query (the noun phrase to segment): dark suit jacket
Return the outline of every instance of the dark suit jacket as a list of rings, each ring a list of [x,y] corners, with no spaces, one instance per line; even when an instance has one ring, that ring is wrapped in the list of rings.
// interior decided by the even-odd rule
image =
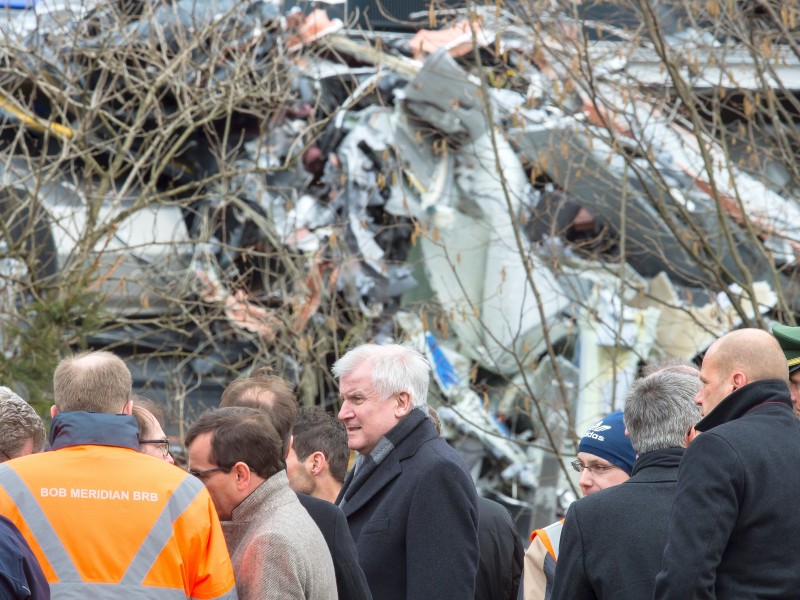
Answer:
[[[378,600],[471,600],[474,596],[478,561],[477,516],[477,496],[474,484],[463,460],[436,432],[430,420],[424,417],[394,448],[359,487],[348,497],[343,509],[355,541],[361,564],[374,598]],[[352,471],[347,475],[337,503],[341,503],[354,479]]]
[[[646,453],[636,460],[631,478],[622,484],[597,492],[573,503],[567,513],[561,535],[552,596],[552,600],[651,600],[667,537],[667,527],[676,492],[679,463],[684,452],[684,448],[667,448]]]
[[[479,521],[479,540],[480,554],[479,567],[476,583],[475,600],[516,600],[521,581],[524,556],[522,541],[508,510],[501,504],[488,498],[478,497]]]
[[[321,499],[298,493],[298,499],[319,528],[327,544],[333,560],[339,600],[373,600],[364,574],[359,563],[356,548],[348,527],[346,519],[341,509],[337,506]]]

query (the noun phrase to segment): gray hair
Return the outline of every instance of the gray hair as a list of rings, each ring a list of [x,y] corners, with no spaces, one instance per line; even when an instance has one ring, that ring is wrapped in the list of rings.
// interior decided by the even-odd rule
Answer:
[[[338,379],[348,376],[363,364],[370,364],[372,384],[381,399],[386,399],[395,394],[402,392],[409,393],[413,406],[426,408],[430,373],[430,365],[427,359],[416,350],[408,346],[396,344],[379,345],[375,344],[364,344],[350,350],[332,365],[332,373]]]
[[[31,406],[18,395],[6,387],[0,387],[0,452],[4,453],[8,458],[14,458],[20,455],[24,445],[29,440],[33,440],[33,452],[37,452],[42,449],[45,439],[45,431],[42,420]],[[4,461],[5,457],[0,455],[0,462]]]
[[[634,382],[628,393],[624,410],[624,421],[633,447],[639,455],[655,450],[676,447],[685,447],[688,430],[701,419],[700,410],[694,399],[701,386],[699,376],[688,372],[665,369],[651,374]]]

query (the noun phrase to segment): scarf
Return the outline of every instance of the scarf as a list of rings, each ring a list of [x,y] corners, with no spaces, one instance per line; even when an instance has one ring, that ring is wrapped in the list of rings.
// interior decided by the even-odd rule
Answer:
[[[347,502],[357,491],[390,453],[397,446],[415,430],[419,424],[428,418],[427,409],[415,406],[401,421],[385,434],[381,438],[369,454],[365,455],[359,454],[353,469],[348,472],[343,485],[344,493],[338,504],[340,508],[345,506]]]

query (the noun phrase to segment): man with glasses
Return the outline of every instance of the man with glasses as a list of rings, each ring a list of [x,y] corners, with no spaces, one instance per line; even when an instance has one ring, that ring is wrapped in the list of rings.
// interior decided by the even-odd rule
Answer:
[[[136,396],[132,409],[132,414],[136,420],[139,432],[139,450],[143,453],[165,461],[174,465],[174,460],[170,452],[170,441],[166,435],[156,415],[160,412],[155,403],[140,396]]]
[[[0,465],[0,513],[15,523],[30,544],[44,570],[55,598],[202,598],[206,600],[235,598],[233,574],[221,528],[209,494],[198,480],[172,466],[140,454],[137,423],[131,415],[131,373],[121,359],[110,352],[84,352],[60,361],[54,375],[54,401],[49,452],[17,458]]]
[[[625,432],[622,411],[616,411],[594,424],[579,441],[577,459],[571,463],[572,467],[580,473],[579,484],[585,497],[601,490],[621,484],[630,478],[636,454]],[[531,536],[531,543],[525,555],[523,578],[524,600],[545,600],[551,597],[561,535],[564,521],[562,520],[533,532]]]
[[[262,368],[251,377],[240,378],[230,383],[222,394],[220,406],[253,408],[263,411],[268,417],[283,443],[283,449],[290,485],[294,489],[301,504],[308,512],[323,535],[333,560],[339,598],[350,600],[371,600],[372,597],[358,559],[357,551],[344,514],[338,506],[327,501],[299,492],[292,483],[289,454],[293,453],[293,429],[296,423],[297,407],[292,392],[292,387],[288,382]]]
[[[631,443],[637,454],[630,479],[587,496],[575,502],[569,509],[560,539],[560,555],[556,568],[552,600],[601,599],[651,600],[656,575],[660,569],[670,511],[675,496],[678,468],[688,441],[687,433],[699,420],[700,414],[694,399],[701,385],[697,368],[683,367],[683,370],[665,369],[634,381],[627,396],[624,411],[624,421]]]
[[[283,441],[264,412],[254,408],[226,407],[205,413],[190,428],[186,436],[190,473],[202,480],[211,495],[220,518],[233,565],[239,600],[337,600],[337,589],[332,560],[321,533],[290,487],[283,462]]]

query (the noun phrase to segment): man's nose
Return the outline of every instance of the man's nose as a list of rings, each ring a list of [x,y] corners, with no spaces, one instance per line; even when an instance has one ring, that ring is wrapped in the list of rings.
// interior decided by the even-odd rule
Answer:
[[[593,484],[592,478],[589,469],[583,468],[580,474],[579,481],[580,487],[590,488]]]
[[[352,411],[349,401],[343,401],[337,417],[340,421],[344,421],[352,416]]]

